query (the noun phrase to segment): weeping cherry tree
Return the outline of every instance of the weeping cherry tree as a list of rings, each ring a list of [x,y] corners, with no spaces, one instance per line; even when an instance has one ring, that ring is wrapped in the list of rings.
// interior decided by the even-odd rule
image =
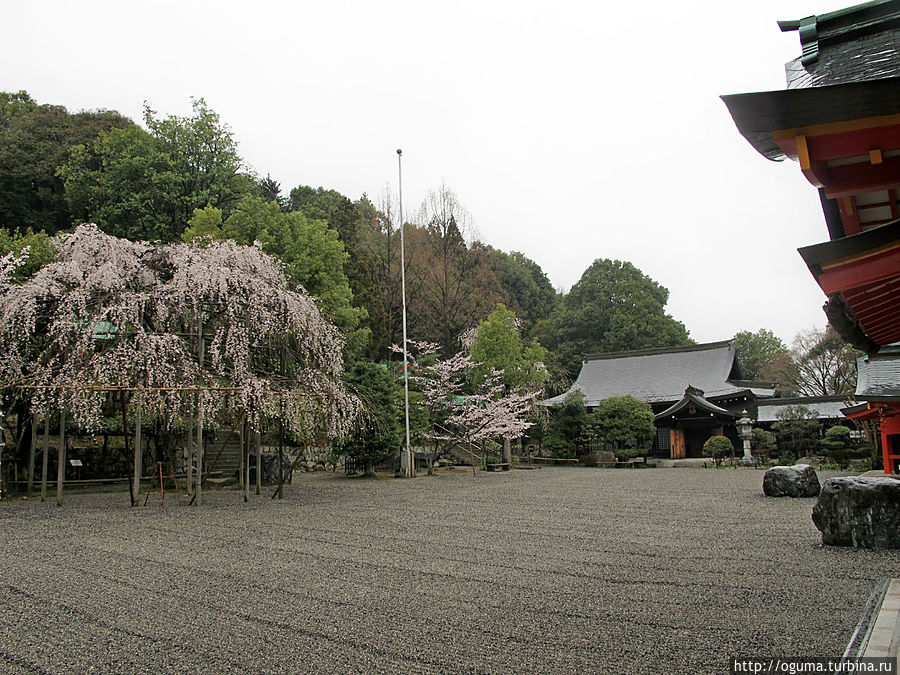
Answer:
[[[341,437],[356,416],[360,402],[342,386],[341,335],[322,315],[304,288],[290,284],[278,262],[255,247],[238,245],[230,241],[159,245],[124,240],[105,234],[89,223],[53,240],[60,255],[26,282],[15,286],[5,282],[14,261],[0,262],[0,388],[25,392],[34,414],[41,415],[53,410],[68,410],[81,429],[98,429],[111,390],[129,398],[131,407],[157,416],[169,430],[182,419],[212,420],[242,414],[254,431],[274,423],[289,436],[306,441]]]

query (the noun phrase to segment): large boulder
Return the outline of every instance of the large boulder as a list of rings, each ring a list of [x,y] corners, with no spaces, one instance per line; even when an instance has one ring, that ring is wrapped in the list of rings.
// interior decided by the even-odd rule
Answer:
[[[791,466],[776,466],[769,469],[765,472],[763,480],[763,491],[766,496],[781,497],[785,496],[792,497],[815,497],[819,495],[820,489],[820,484],[814,468],[807,464],[798,464]]]
[[[824,544],[865,548],[900,548],[900,481],[890,478],[883,478],[851,476],[831,478],[826,481],[812,513],[812,518],[816,526],[822,533],[822,540]]]

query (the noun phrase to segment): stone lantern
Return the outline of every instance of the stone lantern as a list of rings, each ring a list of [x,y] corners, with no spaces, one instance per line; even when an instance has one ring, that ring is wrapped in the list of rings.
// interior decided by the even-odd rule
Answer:
[[[751,449],[752,427],[752,421],[749,417],[746,409],[742,411],[742,417],[736,423],[738,434],[743,443],[743,456],[740,461],[741,465],[748,466],[756,466],[757,460],[752,456]]]

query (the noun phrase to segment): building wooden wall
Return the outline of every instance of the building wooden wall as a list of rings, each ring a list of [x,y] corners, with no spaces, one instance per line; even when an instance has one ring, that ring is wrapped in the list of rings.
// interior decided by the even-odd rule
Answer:
[[[686,449],[685,438],[683,430],[679,428],[671,428],[670,447],[670,457],[674,459],[686,458]]]

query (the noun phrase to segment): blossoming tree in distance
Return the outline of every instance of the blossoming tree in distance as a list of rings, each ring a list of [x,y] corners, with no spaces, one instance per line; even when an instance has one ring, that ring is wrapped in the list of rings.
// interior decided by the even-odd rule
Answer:
[[[474,474],[475,466],[471,445],[494,439],[517,439],[533,424],[526,418],[540,392],[539,388],[511,390],[503,384],[503,371],[485,370],[484,364],[473,360],[465,348],[460,353],[427,366],[415,367],[433,426],[431,440],[465,444],[469,449]],[[421,350],[420,357],[433,352],[437,345],[414,343]],[[477,379],[472,377],[475,372],[481,374]]]

